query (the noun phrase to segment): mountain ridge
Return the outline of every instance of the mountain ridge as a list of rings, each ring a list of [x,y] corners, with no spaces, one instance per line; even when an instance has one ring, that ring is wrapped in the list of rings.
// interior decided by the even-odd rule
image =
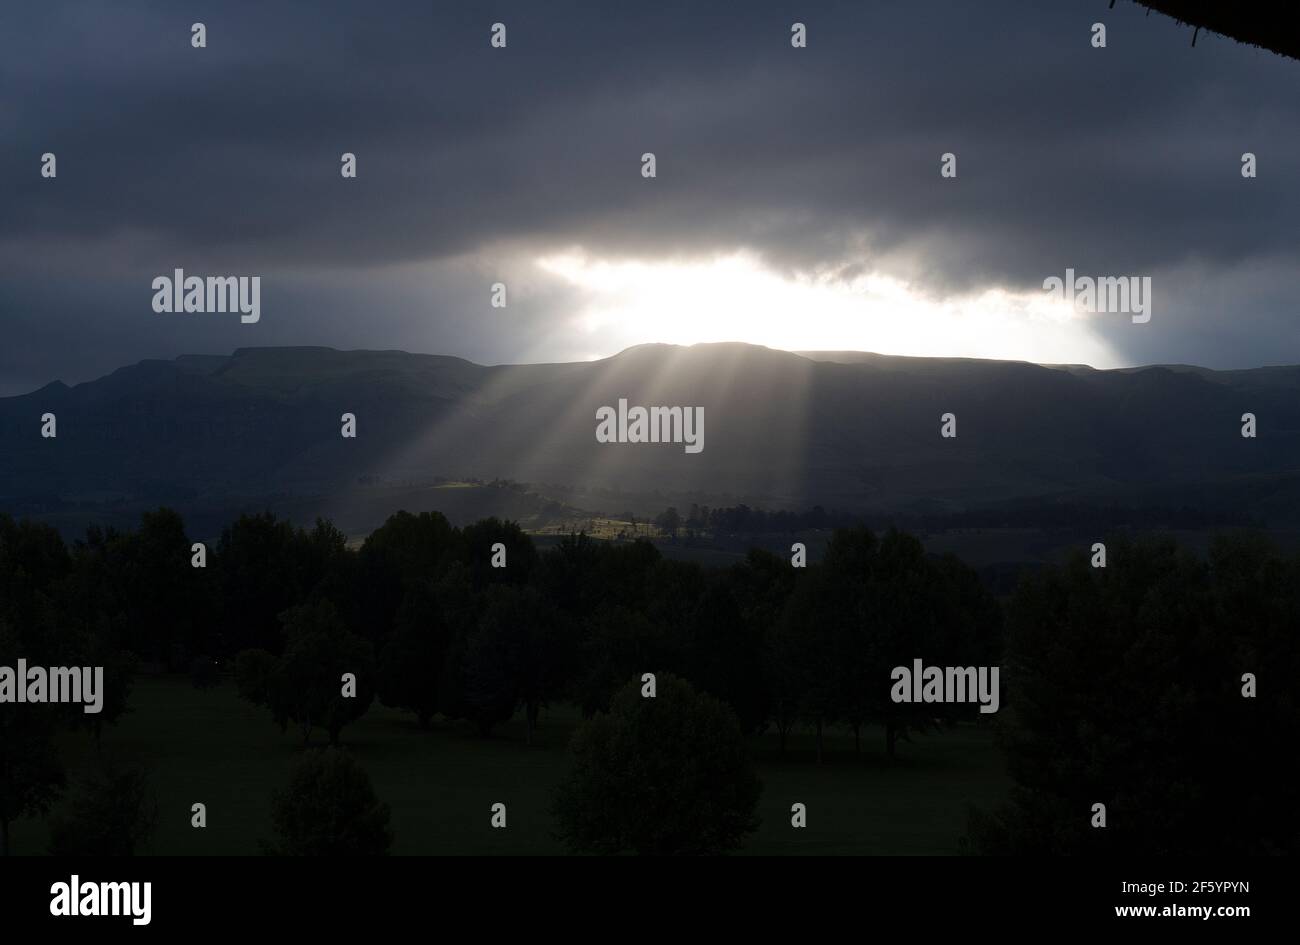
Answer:
[[[239,348],[230,356],[192,355],[142,361],[72,387],[54,383],[27,394],[0,399],[0,509],[107,495],[138,503],[220,502],[232,496],[343,494],[363,483],[425,483],[458,478],[501,479],[637,495],[716,496],[774,508],[823,506],[865,510],[968,509],[1034,497],[1122,501],[1153,494],[1266,507],[1271,517],[1300,522],[1300,366],[1226,371],[1165,366],[1102,370],[980,359],[921,358],[857,352],[791,352],[740,343],[638,346],[595,361],[485,366],[455,356],[312,346]],[[622,399],[630,404],[704,407],[704,451],[687,455],[679,444],[600,444],[595,440],[596,411]],[[56,412],[58,437],[42,438],[40,417]],[[1259,437],[1241,437],[1242,414],[1258,416]],[[957,438],[941,437],[941,415],[957,415]],[[358,420],[355,440],[339,435],[345,412]]]
[[[1221,376],[1262,375],[1272,372],[1300,372],[1300,364],[1265,365],[1247,368],[1216,368],[1184,363],[1155,363],[1112,368],[1098,368],[1091,365],[1042,362],[1014,359],[904,355],[854,350],[789,350],[742,342],[706,342],[689,345],[649,342],[630,346],[606,357],[583,361],[509,362],[486,364],[453,355],[392,349],[342,349],[324,345],[240,346],[227,355],[213,354],[182,354],[172,358],[147,358],[117,368],[106,374],[70,385],[57,377],[31,392],[0,396],[0,402],[29,397],[51,388],[74,390],[134,369],[160,365],[189,368],[204,367],[207,373],[217,373],[235,366],[236,362],[264,358],[270,353],[279,360],[288,355],[388,356],[427,362],[447,362],[481,369],[547,367],[602,364],[645,353],[726,350],[765,352],[816,362],[874,366],[1023,365],[1064,372],[1135,373],[1159,369],[1179,373]]]

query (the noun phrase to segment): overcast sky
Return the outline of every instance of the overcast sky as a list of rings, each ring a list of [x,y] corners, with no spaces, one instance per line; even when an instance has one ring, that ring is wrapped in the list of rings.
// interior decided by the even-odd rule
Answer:
[[[784,345],[1132,364],[1184,361],[1225,368],[1300,361],[1296,300],[1300,265],[1300,63],[1203,32],[1192,49],[1190,30],[1124,0],[983,3],[792,0],[609,2],[66,2],[46,0],[0,6],[0,395],[88,379],[141,359],[260,345],[313,344],[454,354],[484,363],[602,357],[637,342],[735,339]],[[1068,266],[1083,275],[1150,275],[1154,294],[1151,322],[1102,315],[1056,324],[1022,307]],[[254,326],[222,314],[155,315],[150,281],[179,267],[190,273],[262,276],[262,320]],[[507,283],[509,307],[490,307],[489,285]],[[808,48],[791,48],[790,23],[807,23]],[[941,153],[957,154],[957,179],[939,177]],[[1258,155],[1258,179],[1241,178],[1242,152]],[[339,176],[342,152],[357,154],[357,179]],[[1107,24],[1107,49],[1090,46],[1090,24]],[[41,179],[42,153],[57,154],[57,179]],[[207,49],[191,48],[191,23],[207,25]],[[507,48],[489,46],[491,24],[506,23]],[[657,178],[642,178],[640,156],[656,154]],[[602,265],[627,276],[601,283]],[[879,304],[854,307],[867,290]]]

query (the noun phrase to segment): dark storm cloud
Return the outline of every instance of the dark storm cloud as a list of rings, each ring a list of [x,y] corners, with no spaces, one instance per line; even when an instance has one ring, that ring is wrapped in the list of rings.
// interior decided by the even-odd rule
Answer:
[[[292,327],[265,328],[261,344],[283,331],[311,344],[356,338],[354,312],[315,306],[309,274],[353,270],[383,288],[383,266],[456,259],[495,247],[583,246],[606,255],[679,256],[749,247],[780,268],[851,274],[884,268],[937,295],[996,285],[1031,288],[1068,267],[1092,274],[1175,273],[1237,285],[1236,315],[1273,328],[1300,246],[1294,222],[1300,212],[1300,63],[1203,34],[1193,50],[1187,30],[1124,1],[1072,0],[1055,4],[936,2],[528,3],[10,3],[0,21],[0,182],[0,269],[7,283],[5,319],[95,332],[166,348],[153,327],[114,334],[104,321],[139,319],[139,281],[181,265],[193,271],[297,272]],[[455,353],[520,354],[490,323],[448,316],[435,338]],[[374,347],[408,344],[410,311],[388,313],[369,309]],[[1212,315],[1184,290],[1178,340],[1194,354]],[[1112,344],[1133,352],[1170,343],[1170,335],[1113,332]],[[42,332],[34,332],[0,367],[40,362]],[[35,172],[42,151],[58,153],[59,179],[43,182]],[[1260,179],[1244,182],[1237,171],[1243,150],[1259,154]],[[342,183],[337,161],[344,150],[358,154],[359,179]],[[509,49],[489,49],[488,28],[497,19],[509,25]],[[638,175],[641,152],[657,153],[659,178],[648,182]],[[939,154],[957,153],[959,179],[939,179]],[[809,49],[790,49],[789,24],[807,22]],[[189,48],[189,23],[207,23],[208,49]],[[1108,49],[1090,48],[1089,25],[1107,23]],[[1256,299],[1243,272],[1255,272],[1269,287]],[[99,312],[83,286],[104,284]],[[425,312],[459,302],[459,287]]]

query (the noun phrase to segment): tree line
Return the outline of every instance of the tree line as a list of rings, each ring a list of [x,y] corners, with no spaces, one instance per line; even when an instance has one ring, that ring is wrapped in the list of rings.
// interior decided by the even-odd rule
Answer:
[[[704,535],[788,535],[804,531],[865,527],[885,531],[892,525],[911,532],[925,534],[952,529],[1027,528],[1076,531],[1086,522],[1087,529],[1109,531],[1124,529],[1151,530],[1155,529],[1260,528],[1259,517],[1237,506],[1224,503],[1224,507],[1193,506],[1186,503],[1136,504],[1023,500],[985,508],[923,512],[867,513],[823,508],[820,504],[804,510],[754,508],[744,504],[717,508],[694,503],[684,512],[672,505],[647,520],[673,538],[684,535],[687,539]],[[636,523],[636,515],[624,511],[622,518]]]
[[[626,688],[648,671],[680,682],[733,718],[737,737],[773,730],[782,748],[797,725],[815,731],[818,761],[829,726],[850,728],[860,751],[864,728],[879,725],[887,755],[908,735],[977,717],[974,705],[896,704],[890,699],[890,669],[921,657],[929,665],[1003,665],[1003,708],[994,719],[1016,789],[1003,809],[972,812],[967,848],[973,852],[1081,852],[1120,849],[1295,851],[1300,830],[1278,762],[1300,731],[1294,684],[1300,664],[1294,626],[1300,611],[1300,561],[1252,534],[1220,537],[1208,557],[1198,557],[1165,540],[1114,543],[1107,568],[1093,568],[1085,555],[1025,576],[1013,598],[1000,604],[958,558],[928,556],[917,538],[897,530],[837,529],[819,561],[795,568],[789,558],[755,550],[733,567],[711,568],[666,558],[649,542],[603,543],[575,533],[543,552],[513,523],[489,519],[458,529],[437,513],[396,513],[356,549],[326,520],[304,530],[269,514],[241,516],[199,560],[179,516],[166,509],[146,514],[135,532],[93,529],[69,547],[50,526],[0,516],[0,665],[15,661],[108,666],[105,712],[93,717],[55,707],[0,707],[0,826],[48,809],[62,782],[50,734],[56,725],[109,725],[127,708],[132,667],[145,663],[190,673],[198,686],[232,674],[241,694],[305,736],[321,727],[333,741],[377,699],[429,725],[436,716],[470,722],[484,734],[522,710],[530,740],[544,705],[572,701],[596,725],[582,740],[604,757],[619,742],[608,726],[641,710]],[[1107,803],[1111,826],[1091,828],[1088,813],[1095,802]],[[1258,693],[1242,694],[1245,673],[1259,674]],[[345,673],[355,681],[349,696],[339,686]],[[648,849],[666,849],[659,836],[645,840]],[[669,730],[689,729],[664,715]],[[589,796],[575,783],[567,797]]]

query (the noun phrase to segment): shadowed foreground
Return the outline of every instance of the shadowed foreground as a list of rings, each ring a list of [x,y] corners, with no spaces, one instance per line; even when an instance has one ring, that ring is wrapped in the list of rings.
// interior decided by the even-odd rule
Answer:
[[[792,736],[786,761],[779,758],[775,733],[749,740],[764,788],[758,811],[764,821],[743,852],[770,854],[956,854],[968,804],[991,806],[1005,799],[1007,782],[990,730],[966,726],[904,744],[895,763],[886,763],[880,731],[864,733],[862,758],[854,758],[850,732],[833,730],[827,740],[827,764],[813,765],[814,739],[810,733]],[[366,767],[380,799],[391,806],[395,854],[563,854],[549,811],[552,791],[568,770],[567,742],[580,717],[574,708],[559,705],[543,715],[533,748],[525,746],[525,722],[521,712],[490,739],[479,738],[468,725],[444,723],[422,732],[411,715],[377,705],[344,732],[343,744]],[[163,855],[258,854],[258,840],[271,835],[271,792],[286,783],[302,742],[293,728],[282,735],[261,710],[238,699],[232,683],[200,691],[178,676],[136,680],[130,712],[103,734],[103,752],[119,761],[147,765],[159,806],[159,822],[148,852]],[[46,853],[49,829],[43,819],[26,819],[13,827],[13,854]],[[89,767],[96,755],[93,740],[84,733],[64,733],[59,744],[72,776]],[[808,806],[808,827],[798,832],[789,826],[789,806],[798,800]],[[490,806],[499,800],[508,806],[508,828],[490,829]],[[207,804],[209,826],[201,830],[190,827],[190,808],[195,801]],[[312,745],[325,744],[325,732],[316,732]]]

